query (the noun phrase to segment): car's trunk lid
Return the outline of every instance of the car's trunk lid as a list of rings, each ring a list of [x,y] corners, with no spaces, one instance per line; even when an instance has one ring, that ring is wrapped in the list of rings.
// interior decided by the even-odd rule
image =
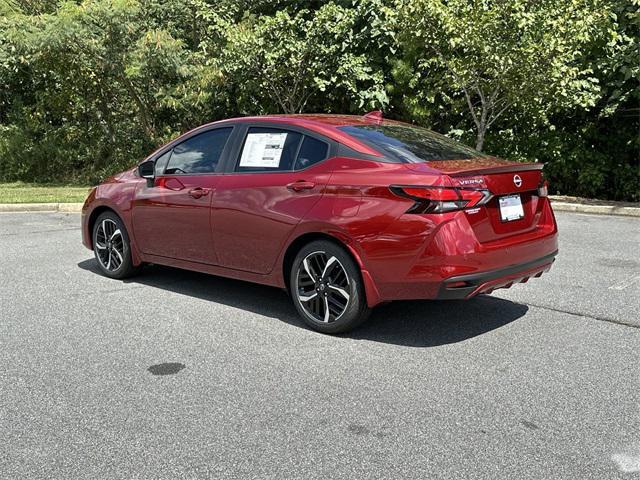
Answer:
[[[540,217],[538,190],[542,177],[542,164],[514,162],[490,157],[473,159],[436,161],[406,165],[416,173],[434,174],[434,170],[442,174],[452,186],[467,188],[488,189],[493,197],[483,206],[466,210],[467,218],[480,242],[489,242],[499,240],[505,237],[528,232],[536,228]],[[519,196],[524,217],[512,220],[505,220],[501,214],[500,197]]]

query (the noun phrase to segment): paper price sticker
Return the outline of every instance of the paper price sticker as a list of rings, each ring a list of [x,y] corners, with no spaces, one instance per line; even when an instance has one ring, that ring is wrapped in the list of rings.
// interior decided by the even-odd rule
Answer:
[[[242,167],[253,167],[278,168],[288,133],[249,133],[246,139],[239,165]]]

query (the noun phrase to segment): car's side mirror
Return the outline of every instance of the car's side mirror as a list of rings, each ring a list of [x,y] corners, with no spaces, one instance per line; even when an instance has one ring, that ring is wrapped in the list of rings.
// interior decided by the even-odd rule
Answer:
[[[147,186],[153,186],[155,177],[155,162],[151,160],[140,163],[138,166],[138,172],[141,177],[147,179]]]

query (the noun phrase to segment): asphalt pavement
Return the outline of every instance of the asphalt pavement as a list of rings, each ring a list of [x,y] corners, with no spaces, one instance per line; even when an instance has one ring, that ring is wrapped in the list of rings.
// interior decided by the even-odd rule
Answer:
[[[305,329],[285,293],[273,288],[157,266],[148,267],[139,277],[122,282],[99,276],[92,254],[81,245],[78,214],[50,213],[0,213],[0,478],[278,478],[400,479],[407,478],[627,479],[640,477],[640,218],[586,215],[558,212],[561,237],[560,254],[551,272],[539,279],[466,302],[396,302],[376,308],[370,321],[354,333],[336,338]]]

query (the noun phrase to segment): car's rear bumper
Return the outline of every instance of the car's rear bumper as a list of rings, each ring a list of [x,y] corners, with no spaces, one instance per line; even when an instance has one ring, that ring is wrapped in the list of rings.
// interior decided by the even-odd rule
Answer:
[[[404,215],[390,228],[385,231],[381,239],[368,245],[365,266],[375,284],[376,303],[397,300],[440,299],[465,299],[500,288],[505,288],[538,276],[549,270],[558,251],[558,235],[556,223],[549,203],[545,200],[541,204],[535,224],[522,232],[488,241],[480,241],[465,212],[439,216],[431,215]],[[372,288],[367,288],[368,300]]]
[[[490,293],[497,288],[508,288],[517,283],[526,283],[530,278],[539,277],[550,269],[558,252],[556,251],[535,260],[513,265],[503,268],[470,274],[451,277],[442,283],[436,299],[442,300],[459,299],[468,299],[481,293]]]

